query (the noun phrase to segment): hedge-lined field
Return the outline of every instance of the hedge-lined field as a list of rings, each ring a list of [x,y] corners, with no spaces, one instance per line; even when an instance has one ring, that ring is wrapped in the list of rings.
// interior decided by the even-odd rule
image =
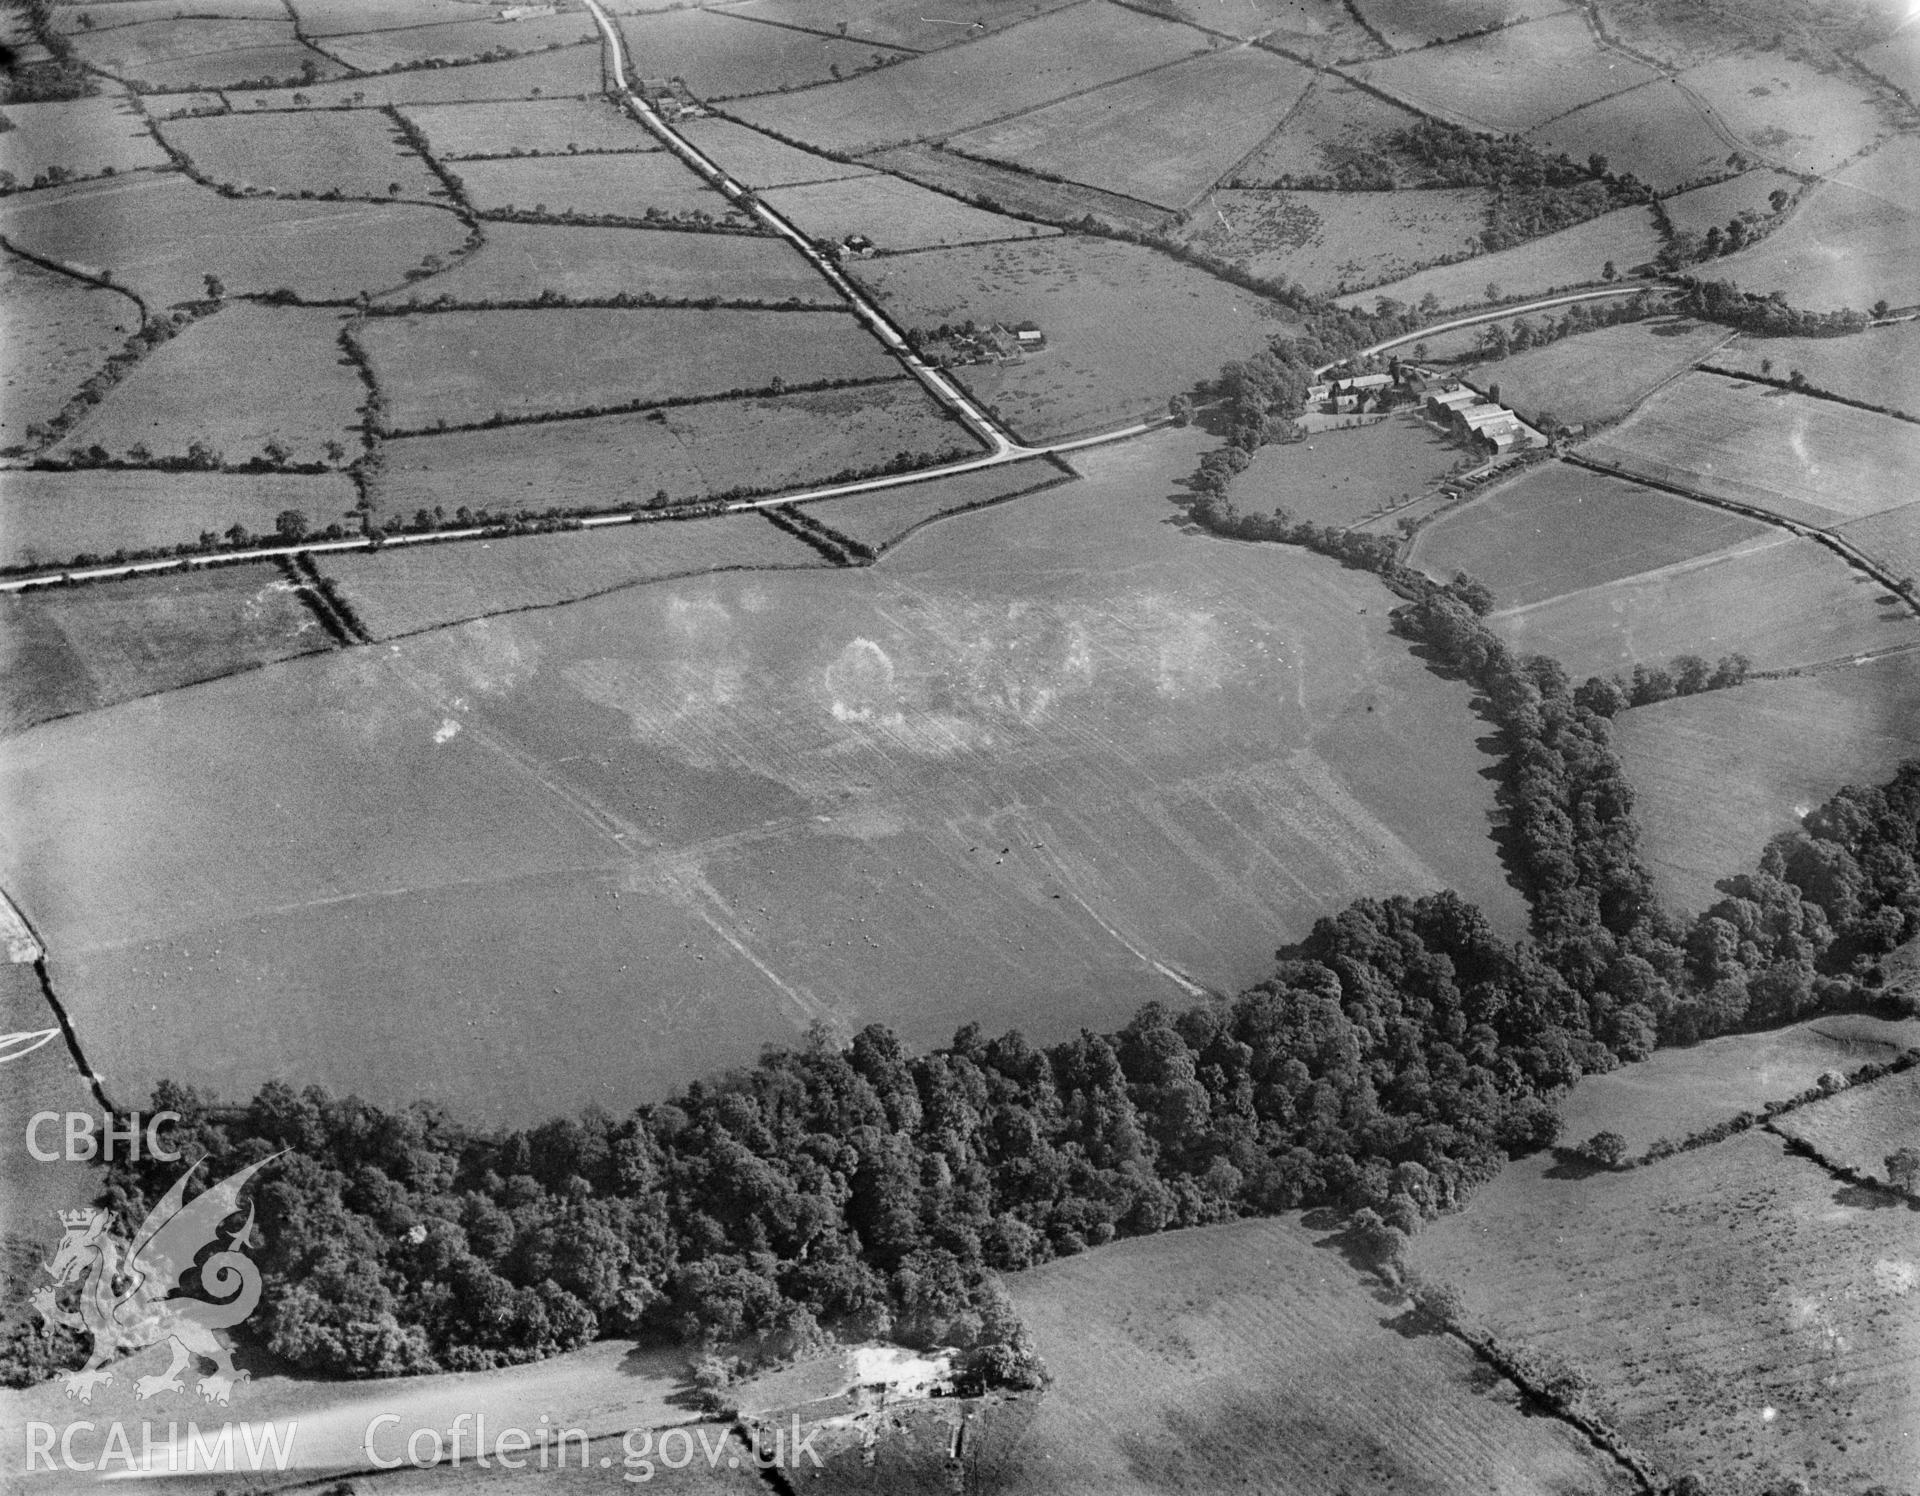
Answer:
[[[170,120],[159,127],[168,144],[187,158],[196,173],[220,185],[295,195],[332,193],[359,198],[445,199],[445,189],[423,159],[407,145],[393,119],[375,111],[318,112],[253,117],[233,114]]]
[[[0,342],[8,351],[0,374],[0,447],[24,442],[28,426],[43,423],[59,413],[76,391],[140,326],[139,308],[129,299],[9,255],[0,259]]]

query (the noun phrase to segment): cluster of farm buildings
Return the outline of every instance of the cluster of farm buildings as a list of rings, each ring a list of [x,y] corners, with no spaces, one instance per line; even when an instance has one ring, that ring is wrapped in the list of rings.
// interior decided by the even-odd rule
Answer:
[[[1307,394],[1308,409],[1319,414],[1360,416],[1418,402],[1426,417],[1446,427],[1456,438],[1492,456],[1546,445],[1546,439],[1510,409],[1455,380],[1437,384],[1426,370],[1396,362],[1391,372],[1361,374],[1309,386]]]

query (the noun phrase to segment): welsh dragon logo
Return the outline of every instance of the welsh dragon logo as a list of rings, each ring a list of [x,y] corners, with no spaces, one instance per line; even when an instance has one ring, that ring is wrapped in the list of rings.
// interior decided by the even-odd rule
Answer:
[[[93,1345],[85,1366],[66,1377],[67,1396],[91,1403],[95,1385],[112,1381],[115,1355],[171,1340],[172,1363],[163,1374],[137,1378],[139,1399],[182,1389],[181,1373],[195,1356],[214,1362],[215,1371],[198,1381],[197,1390],[212,1404],[227,1405],[235,1381],[245,1377],[214,1332],[242,1323],[258,1306],[262,1283],[257,1266],[239,1250],[248,1245],[254,1214],[200,1265],[200,1287],[218,1301],[171,1297],[204,1248],[218,1241],[223,1222],[236,1211],[242,1187],[277,1154],[244,1168],[185,1202],[185,1189],[199,1162],[187,1169],[145,1219],[129,1245],[111,1232],[111,1214],[98,1208],[58,1213],[66,1234],[44,1269],[55,1281],[34,1294],[33,1305],[49,1330],[58,1325],[92,1334]],[[78,1282],[78,1311],[59,1308],[61,1291]]]

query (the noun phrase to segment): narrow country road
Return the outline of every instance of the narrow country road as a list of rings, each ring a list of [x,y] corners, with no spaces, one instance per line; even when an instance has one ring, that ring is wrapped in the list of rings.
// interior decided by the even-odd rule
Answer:
[[[1567,304],[1634,294],[1639,291],[1660,289],[1662,283],[1655,281],[1627,281],[1605,289],[1558,295],[1518,305],[1502,307],[1428,326],[1383,341],[1315,369],[1314,376],[1317,380],[1331,369],[1352,360],[1366,358],[1395,347],[1453,330]]]

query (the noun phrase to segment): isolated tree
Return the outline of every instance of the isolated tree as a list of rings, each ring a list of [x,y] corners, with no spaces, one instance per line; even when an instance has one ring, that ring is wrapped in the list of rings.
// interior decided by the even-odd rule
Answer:
[[[1909,1194],[1920,1192],[1920,1151],[1907,1145],[1884,1157],[1884,1164],[1889,1182],[1894,1188]]]
[[[275,533],[281,539],[289,543],[296,543],[305,536],[309,529],[309,518],[300,510],[288,508],[278,513],[275,519]]]
[[[225,288],[223,283],[217,275],[210,273],[204,276],[204,282],[207,298],[214,301],[219,301],[225,298]]]
[[[1871,316],[1877,320],[1885,319],[1889,314],[1891,309],[1889,301],[1883,298],[1876,301],[1871,308]]]
[[[231,544],[237,547],[244,546],[250,543],[253,537],[247,527],[236,522],[225,533],[226,540]]]
[[[1575,1153],[1589,1162],[1608,1169],[1616,1168],[1626,1156],[1626,1142],[1620,1135],[1609,1130],[1604,1130],[1597,1133],[1578,1146]]]
[[[1761,372],[1763,377],[1771,375],[1773,364],[1772,358],[1763,358],[1761,362]]]
[[[1189,426],[1193,415],[1193,402],[1188,396],[1181,394],[1172,397],[1169,402],[1169,412],[1174,424],[1179,427]]]
[[[1804,390],[1807,385],[1807,378],[1800,369],[1792,369],[1789,373],[1789,385],[1796,390]]]
[[[1790,194],[1783,188],[1773,190],[1769,197],[1769,203],[1774,213],[1783,212],[1790,202]]]

